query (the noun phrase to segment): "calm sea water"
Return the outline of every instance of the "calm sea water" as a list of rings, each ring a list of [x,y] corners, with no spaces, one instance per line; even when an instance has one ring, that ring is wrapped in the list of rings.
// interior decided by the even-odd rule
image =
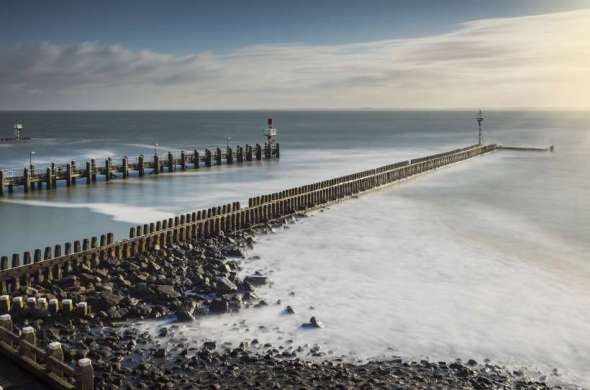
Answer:
[[[567,378],[590,385],[590,177],[590,112],[489,112],[485,122],[486,141],[512,145],[555,145],[556,153],[497,152],[392,186],[384,191],[334,206],[271,236],[262,237],[252,254],[261,258],[244,262],[245,273],[263,270],[276,282],[259,293],[270,301],[278,299],[295,307],[295,316],[281,316],[281,306],[204,319],[184,330],[195,339],[218,337],[235,342],[249,336],[278,343],[291,338],[297,344],[317,342],[334,353],[363,358],[396,354],[411,357],[491,359],[513,365],[524,365],[550,372],[554,367]],[[14,119],[22,121],[33,142],[19,145],[0,145],[0,167],[23,167],[33,150],[35,163],[152,154],[154,142],[160,144],[159,152],[224,144],[228,135],[232,144],[260,143],[266,116],[274,117],[282,148],[282,160],[198,171],[155,178],[122,180],[49,192],[16,193],[0,200],[0,252],[7,254],[112,231],[119,237],[126,236],[129,226],[260,194],[476,142],[473,112],[48,112],[0,113],[0,128],[9,134]],[[314,314],[327,325],[319,332],[302,332],[297,326]],[[233,321],[245,320],[249,329],[231,330]],[[143,324],[152,330],[161,324]]]

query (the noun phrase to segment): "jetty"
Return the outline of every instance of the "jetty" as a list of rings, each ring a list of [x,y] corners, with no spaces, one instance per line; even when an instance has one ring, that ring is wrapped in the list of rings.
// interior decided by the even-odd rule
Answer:
[[[82,182],[89,185],[95,184],[98,180],[110,181],[116,179],[126,179],[130,177],[137,177],[142,178],[148,175],[157,175],[163,173],[173,173],[179,171],[195,170],[225,164],[229,165],[280,158],[280,144],[276,141],[277,129],[273,127],[272,117],[267,119],[267,127],[264,131],[266,142],[262,145],[257,143],[254,147],[247,144],[243,147],[239,145],[233,148],[228,144],[225,148],[218,147],[200,152],[195,148],[188,152],[181,150],[176,154],[169,152],[162,157],[158,152],[156,143],[153,157],[146,158],[143,154],[131,159],[125,156],[118,163],[111,157],[103,159],[100,165],[96,159],[91,159],[80,166],[74,161],[61,164],[51,163],[41,168],[32,164],[32,158],[29,159],[29,165],[24,168],[21,175],[18,169],[0,169],[0,197],[6,193],[13,193],[16,188],[21,188],[26,193],[37,190],[51,190],[56,188],[61,184],[70,187]],[[22,125],[16,124],[21,127],[17,131],[17,138],[22,138]]]

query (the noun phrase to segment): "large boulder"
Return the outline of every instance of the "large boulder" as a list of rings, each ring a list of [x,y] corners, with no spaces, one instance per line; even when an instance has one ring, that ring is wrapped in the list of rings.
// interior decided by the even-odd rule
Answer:
[[[235,283],[232,282],[232,281],[225,277],[220,277],[216,279],[217,292],[220,294],[223,294],[237,292],[238,288]]]

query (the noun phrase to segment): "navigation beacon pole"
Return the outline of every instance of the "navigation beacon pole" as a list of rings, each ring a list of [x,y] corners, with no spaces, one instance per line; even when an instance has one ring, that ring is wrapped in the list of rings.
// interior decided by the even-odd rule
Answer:
[[[480,109],[476,118],[476,119],[478,123],[478,144],[481,145],[483,144],[482,123],[484,119],[482,110]]]

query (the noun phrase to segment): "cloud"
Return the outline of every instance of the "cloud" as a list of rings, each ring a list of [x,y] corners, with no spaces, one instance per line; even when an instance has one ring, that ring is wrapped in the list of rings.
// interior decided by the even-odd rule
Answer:
[[[517,107],[543,107],[590,108],[590,15],[590,10],[575,11],[535,16],[482,20],[464,23],[449,33],[421,38],[388,40],[340,45],[313,45],[297,43],[245,47],[225,55],[207,52],[186,56],[178,56],[150,51],[133,51],[118,45],[104,47],[97,43],[84,43],[73,46],[61,46],[49,43],[25,44],[0,50],[0,108],[7,109],[204,109],[227,108],[350,108],[371,106],[381,108]]]

